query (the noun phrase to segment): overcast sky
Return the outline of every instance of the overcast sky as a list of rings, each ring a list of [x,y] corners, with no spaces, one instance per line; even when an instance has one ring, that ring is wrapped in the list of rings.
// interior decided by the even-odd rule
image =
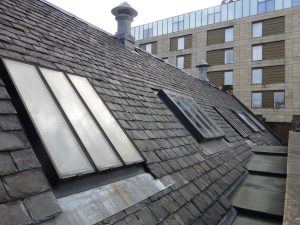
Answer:
[[[126,0],[130,5],[138,11],[139,15],[135,19],[133,26],[136,26],[162,19],[205,8],[218,5],[221,3],[221,0],[183,0],[179,1],[173,0]],[[111,13],[111,9],[123,2],[123,0],[46,0],[49,2],[95,25],[100,28],[105,30],[113,34],[116,32],[117,26],[116,21]]]

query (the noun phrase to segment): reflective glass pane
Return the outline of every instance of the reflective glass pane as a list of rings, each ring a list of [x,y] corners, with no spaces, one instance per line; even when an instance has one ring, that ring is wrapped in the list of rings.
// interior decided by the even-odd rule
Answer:
[[[185,14],[184,17],[184,28],[185,30],[190,28],[189,23],[190,23],[190,19],[189,14]]]
[[[257,15],[258,6],[257,1],[258,0],[251,0],[250,3],[250,15]]]
[[[252,94],[252,108],[261,108],[262,106],[262,93],[260,92],[255,92],[253,93]]]
[[[178,17],[174,17],[173,20],[173,26],[172,24],[173,28],[173,32],[177,32],[178,30],[178,25],[179,25],[178,21]]]
[[[151,44],[146,44],[145,49],[147,52],[151,54],[152,52],[152,44],[150,43]]]
[[[283,7],[283,0],[275,0],[275,10],[281,10]]]
[[[195,28],[195,12],[191,12],[190,15],[190,28]]]
[[[235,15],[235,2],[231,2],[233,3],[229,3],[228,6],[228,20],[233,20]]]
[[[135,148],[118,123],[115,119],[111,114],[103,102],[99,97],[91,85],[86,78],[81,77],[72,75],[68,75],[79,93],[91,111],[94,116],[109,139],[114,146],[125,163],[129,164],[135,162],[139,162],[143,160],[140,155]]]
[[[262,2],[258,2],[258,14],[265,13],[266,11],[266,2],[264,1]]]
[[[178,49],[176,50],[183,50],[185,46],[185,38],[183,37],[181,37],[177,39],[178,43]]]
[[[184,58],[182,55],[181,57],[177,57],[177,60],[176,65],[179,69],[183,69],[184,67]]]
[[[253,38],[260,37],[262,37],[262,22],[256,22],[252,24],[252,34]]]
[[[234,61],[233,49],[228,49],[226,50],[225,51],[225,62],[223,63],[227,64],[231,64],[235,62]]]
[[[166,19],[164,20],[163,21],[163,34],[167,34],[168,32],[168,20]]]
[[[140,26],[139,29],[139,38],[140,40],[143,39],[143,26]]]
[[[97,126],[95,122],[92,118],[90,114],[81,101],[63,73],[46,69],[40,69],[43,75],[54,94],[60,105],[64,111],[77,134],[99,170],[101,170],[122,165],[118,158],[115,154],[112,148],[102,133]]]
[[[266,3],[266,12],[273,12],[275,9],[275,0],[268,0]]]
[[[219,12],[217,13],[215,13],[215,23],[219,23],[221,20],[221,13]]]
[[[274,92],[274,107],[277,108],[284,108],[285,106],[285,96],[284,92]]]
[[[173,25],[172,18],[168,18],[168,33],[172,33],[172,31]]]
[[[178,30],[181,31],[184,29],[184,21],[182,20],[183,21],[179,21],[178,24]]]
[[[224,85],[233,85],[233,71],[226,71],[224,74]]]
[[[282,1],[284,2],[284,8],[288,8],[292,7],[292,0],[286,0]]]
[[[134,38],[135,34],[135,28],[131,28],[131,34]]]
[[[234,39],[234,28],[232,27],[228,27],[230,28],[225,28],[225,42],[232,42]]]
[[[293,6],[295,7],[296,6],[300,6],[300,0],[293,0]]]
[[[209,14],[208,17],[208,24],[213,24],[214,22],[214,14]]]
[[[135,30],[135,39],[138,40],[139,40],[139,27],[136,27]]]
[[[34,124],[50,158],[60,178],[66,178],[94,171],[64,118],[54,101],[38,73],[34,66],[8,60],[4,60],[12,79],[29,114]]]
[[[221,4],[221,21],[227,21],[228,19],[228,5],[227,4],[223,4],[222,6]]]
[[[153,37],[157,36],[158,35],[158,31],[157,28],[158,30],[158,26],[157,22],[154,22],[153,25]]]
[[[253,69],[252,72],[252,84],[261,84],[262,82],[262,69],[260,68],[258,69]]]
[[[207,25],[207,17],[208,13],[207,15],[207,9],[203,9],[205,10],[202,10],[202,26]]]
[[[160,21],[158,21],[158,35],[162,35],[163,33],[163,24],[162,20]]]
[[[243,4],[243,17],[245,17],[249,16],[250,6],[250,0],[242,0]]]
[[[202,18],[201,11],[200,10],[196,12],[196,27],[200,27],[202,24],[201,25]]]
[[[237,19],[242,17],[242,1],[241,0],[236,2],[235,3],[235,18]]]
[[[252,47],[252,51],[253,61],[263,60],[262,59],[262,46],[254,46]]]

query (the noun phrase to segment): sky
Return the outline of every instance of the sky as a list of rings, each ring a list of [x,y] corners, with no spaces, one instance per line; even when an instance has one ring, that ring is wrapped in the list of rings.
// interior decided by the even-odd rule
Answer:
[[[132,25],[133,27],[136,26],[170,17],[186,13],[213,6],[219,5],[221,2],[221,0],[183,0],[179,1],[173,0],[126,0],[130,5],[138,11],[139,15],[135,19]],[[111,13],[111,9],[120,4],[125,0],[46,0],[49,2],[65,10],[90,23],[114,35],[117,29],[117,24],[114,17]]]

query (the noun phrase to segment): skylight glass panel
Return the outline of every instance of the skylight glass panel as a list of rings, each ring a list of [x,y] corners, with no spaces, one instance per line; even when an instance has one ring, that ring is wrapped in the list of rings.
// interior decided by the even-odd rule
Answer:
[[[215,109],[221,117],[225,119],[226,122],[230,124],[233,129],[242,137],[248,137],[248,135],[234,120],[229,114],[225,112],[225,110],[218,108],[215,107]]]
[[[264,125],[263,126],[261,122],[249,113],[244,113],[256,126],[262,130],[266,130],[265,126]]]
[[[60,178],[66,178],[87,173],[93,172],[94,170],[91,164],[90,164],[81,147],[54,101],[35,67],[31,65],[4,59],[4,61],[14,84],[31,119],[37,131],[39,136],[42,141],[56,171]]]
[[[195,137],[199,141],[206,139],[222,138],[225,135],[219,126],[215,124],[212,120],[199,106],[192,98],[183,95],[163,90],[159,92],[159,96],[163,98],[163,99],[171,108],[174,112],[182,121]]]
[[[97,126],[95,122],[86,108],[70,84],[66,77],[63,73],[51,70],[45,69],[41,69],[42,74],[47,82],[56,98],[83,144],[99,170],[103,170],[109,168],[120,166],[122,165],[120,161],[114,152],[111,146]]]
[[[235,111],[236,115],[240,118],[240,120],[250,127],[254,132],[259,132],[259,128],[256,127],[254,123],[253,125],[253,122],[241,112]]]
[[[111,114],[105,105],[91,85],[86,78],[72,75],[68,75],[76,89],[92,113],[111,142],[123,160],[127,164],[131,164],[137,162],[139,162],[143,160],[130,140],[126,135],[115,119]]]

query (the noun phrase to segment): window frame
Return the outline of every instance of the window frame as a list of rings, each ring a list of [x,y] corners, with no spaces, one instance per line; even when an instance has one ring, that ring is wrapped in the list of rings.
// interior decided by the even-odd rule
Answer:
[[[177,50],[184,50],[185,48],[185,38],[183,35],[182,37],[178,37],[177,40]]]
[[[261,130],[242,112],[241,111],[237,111],[233,110],[233,111],[235,114],[240,120],[242,122],[254,132],[257,133]]]
[[[233,70],[228,70],[230,71],[224,71],[224,85],[233,85],[234,77]],[[226,83],[226,74],[227,76],[229,72],[230,73],[231,79],[230,78],[231,82],[232,83]]]
[[[225,137],[225,133],[223,131],[205,111],[201,109],[196,101],[191,97],[181,94],[173,92],[163,89],[161,89],[158,93],[158,95],[166,104],[182,123],[190,132],[198,142],[208,141],[211,140],[220,139]],[[200,117],[205,122],[204,129],[203,127],[201,128],[207,132],[207,128],[212,130],[208,131],[207,135],[198,128],[195,124],[190,118],[180,107],[175,101],[173,97],[172,96],[178,97],[183,99],[186,101],[188,101],[194,105],[196,110],[199,114],[201,114],[197,119]],[[210,132],[215,132],[214,134]],[[210,137],[207,136],[210,135]]]
[[[252,85],[258,85],[263,83],[263,68],[252,68],[252,78],[251,76],[252,83],[251,81]],[[260,72],[259,76],[260,74],[260,78],[259,80],[261,81],[257,82],[254,82],[254,78],[255,76],[254,72],[256,71],[260,71]],[[257,73],[256,75],[258,75]]]
[[[225,34],[224,41],[226,43],[235,41],[234,40],[234,27],[228,27],[224,29],[224,36]],[[228,36],[229,34],[229,38]]]
[[[278,109],[283,108],[285,108],[285,92],[283,91],[274,91],[273,96],[273,100],[274,98],[273,103],[274,108]],[[276,104],[275,99],[277,97],[274,97],[278,94],[283,94],[283,101],[280,106],[277,106],[277,102]]]
[[[43,83],[48,91],[50,96],[54,101],[60,113],[71,130],[75,138],[81,146],[81,141],[61,107],[41,73],[40,68],[46,69],[62,73],[68,80],[68,76],[66,73],[56,69],[44,67],[46,66],[40,67],[33,63],[29,63],[19,60],[0,57],[0,70],[4,76],[2,79],[8,87],[9,94],[11,95],[13,104],[21,116],[20,120],[24,128],[24,131],[28,137],[29,142],[30,142],[35,153],[41,164],[45,174],[55,193],[55,195],[61,195],[66,196],[75,193],[90,189],[93,185],[97,184],[110,183],[108,182],[94,180],[98,177],[106,176],[107,173],[113,172],[121,174],[123,170],[130,171],[134,168],[143,168],[143,163],[146,161],[144,157],[140,152],[135,144],[128,135],[110,109],[100,96],[98,92],[96,91],[89,78],[85,77],[97,95],[105,105],[107,109],[118,124],[120,128],[127,137],[136,150],[141,159],[140,161],[129,164],[124,163],[122,158],[120,159],[122,163],[122,166],[108,168],[104,170],[100,170],[94,167],[93,162],[90,162],[94,168],[93,172],[78,175],[64,178],[60,177],[57,170],[55,168],[51,158],[46,149],[47,147],[44,143],[38,130],[22,98],[17,86],[13,82],[10,72],[4,61],[5,59],[32,66],[37,72],[39,77],[42,79]],[[81,183],[82,182],[87,184],[77,188],[73,187],[73,182]],[[110,142],[105,133],[102,133],[109,143]],[[93,181],[93,184],[83,181],[85,180]],[[121,175],[117,175],[119,178],[115,177],[114,179],[120,180]],[[70,186],[70,190],[66,190],[65,186]],[[83,147],[82,149],[85,154],[87,154]],[[74,92],[78,92],[75,88]],[[119,154],[114,152],[117,156]],[[81,102],[85,105],[84,101]],[[89,111],[88,107],[85,108]],[[89,114],[93,117],[92,113]],[[135,172],[129,172],[133,174]],[[80,94],[79,97],[81,99]]]
[[[262,61],[263,59],[263,46],[261,45],[253,45],[252,48],[252,61]],[[256,51],[260,51],[256,53],[255,53]],[[256,57],[257,56],[259,57]]]
[[[185,63],[185,56],[183,55],[179,56],[177,56],[176,59],[176,66],[177,68],[183,70],[181,69],[185,69],[185,65],[184,67]],[[182,67],[179,67],[179,59],[182,59]]]
[[[224,52],[224,63],[225,65],[230,64],[234,64],[234,49],[232,48],[228,49],[225,49]],[[232,61],[228,62],[228,56],[226,55],[230,52],[232,52]]]
[[[252,38],[256,38],[263,37],[263,21],[255,21],[257,22],[253,22],[252,25]],[[257,33],[256,28],[260,30]]]
[[[256,108],[254,109],[262,108],[263,104],[262,106],[263,100],[262,92],[251,92],[251,108]],[[258,106],[256,106],[252,103],[254,103],[253,100],[254,100],[254,96],[255,94],[259,94],[260,96],[260,105]]]

